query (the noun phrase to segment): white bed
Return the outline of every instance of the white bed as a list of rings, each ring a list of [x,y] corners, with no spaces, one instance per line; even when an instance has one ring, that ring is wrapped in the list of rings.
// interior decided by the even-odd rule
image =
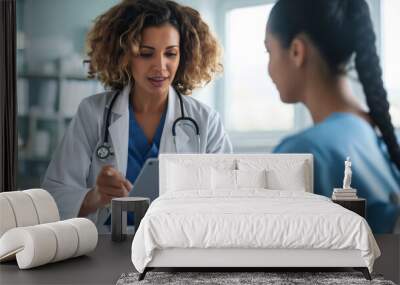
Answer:
[[[313,160],[311,155],[285,155],[279,154],[257,155],[170,155],[160,155],[160,197],[153,202],[142,221],[137,231],[132,244],[132,261],[136,269],[142,273],[140,280],[148,270],[157,267],[235,267],[239,268],[270,267],[348,267],[361,268],[367,279],[372,271],[374,260],[381,254],[367,222],[361,217],[321,196],[313,194]]]

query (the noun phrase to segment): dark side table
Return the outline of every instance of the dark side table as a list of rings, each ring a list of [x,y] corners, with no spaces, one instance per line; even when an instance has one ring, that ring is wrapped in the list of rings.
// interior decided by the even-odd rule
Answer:
[[[150,204],[150,199],[143,197],[125,197],[123,198],[116,198],[112,199],[111,206],[111,231],[112,241],[116,241],[119,242],[125,240],[127,235],[127,212],[134,212],[134,220],[135,232],[136,232],[142,219],[144,216]]]
[[[338,200],[336,199],[332,199],[333,202],[340,205],[345,208],[354,212],[361,216],[361,217],[366,218],[366,199],[362,198],[359,198],[355,199],[342,199]]]

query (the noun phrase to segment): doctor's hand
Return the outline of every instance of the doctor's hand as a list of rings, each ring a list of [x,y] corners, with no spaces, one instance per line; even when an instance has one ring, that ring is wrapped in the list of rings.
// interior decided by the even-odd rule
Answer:
[[[104,207],[110,203],[112,198],[123,197],[127,197],[132,189],[132,184],[119,172],[116,169],[109,165],[102,168],[96,179],[96,184],[94,188],[88,192],[82,204],[79,214],[79,216],[86,216],[100,208]]]

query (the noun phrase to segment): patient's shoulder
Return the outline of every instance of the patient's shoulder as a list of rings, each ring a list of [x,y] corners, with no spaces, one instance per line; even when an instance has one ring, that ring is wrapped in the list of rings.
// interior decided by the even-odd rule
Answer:
[[[321,141],[316,140],[314,136],[309,134],[313,133],[308,130],[306,130],[286,137],[274,148],[273,152],[278,153],[313,153],[315,149],[320,149]]]
[[[278,144],[274,150],[274,152],[283,153],[285,152],[290,153],[310,153],[335,151],[336,148],[343,144],[344,138],[340,136],[340,129],[330,124],[324,124],[326,123],[312,126],[306,129],[286,137]]]
[[[323,121],[297,133],[286,137],[280,143],[275,149],[276,152],[311,152],[316,151],[325,152],[337,152],[338,149],[346,149],[355,144],[371,147],[376,141],[376,135],[374,132],[373,128],[361,119],[354,115],[345,113],[334,113]]]

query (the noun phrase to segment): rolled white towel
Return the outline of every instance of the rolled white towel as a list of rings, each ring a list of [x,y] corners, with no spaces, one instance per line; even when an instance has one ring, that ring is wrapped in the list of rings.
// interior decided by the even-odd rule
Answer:
[[[52,196],[46,190],[40,189],[31,189],[27,190],[21,191],[4,192],[0,193],[0,237],[8,230],[17,227],[32,226],[34,225],[52,222],[59,221],[60,217],[56,203]]]
[[[42,265],[51,262],[56,253],[57,247],[57,242],[54,234],[49,228],[39,225],[34,226],[13,228],[5,233],[0,239],[0,261],[11,260],[16,257],[18,265],[20,269],[26,269]]]
[[[91,251],[95,249],[98,241],[98,232],[95,224],[91,220],[84,218],[73,218],[75,219],[64,220],[63,222],[71,224],[75,229],[78,234],[78,247],[73,257],[79,256]]]
[[[13,210],[9,201],[6,197],[0,195],[0,237],[6,232],[10,229],[14,228],[17,226],[15,216]]]
[[[75,218],[73,219],[26,227],[20,227],[9,230],[0,238],[0,262],[12,259],[16,257],[18,265],[20,269],[26,269],[36,267],[47,263],[54,262],[85,254],[95,249],[98,239],[98,235],[96,227],[90,220],[83,218]]]
[[[72,224],[61,221],[52,223],[44,224],[43,223],[43,227],[47,227],[53,232],[56,237],[56,241],[57,245],[55,255],[51,262],[56,262],[62,260],[67,259],[75,255],[78,248],[78,240],[79,242],[78,234],[74,228],[70,225]]]
[[[9,201],[15,217],[17,227],[22,227],[36,225],[39,223],[38,215],[37,214],[33,201],[30,196],[22,191],[15,191],[11,192],[6,192],[0,193],[1,196],[4,197]]]
[[[29,195],[33,202],[36,210],[37,216],[38,214],[39,224],[55,222],[60,220],[59,212],[55,201],[53,197],[46,190],[40,189],[29,189],[22,192]]]

